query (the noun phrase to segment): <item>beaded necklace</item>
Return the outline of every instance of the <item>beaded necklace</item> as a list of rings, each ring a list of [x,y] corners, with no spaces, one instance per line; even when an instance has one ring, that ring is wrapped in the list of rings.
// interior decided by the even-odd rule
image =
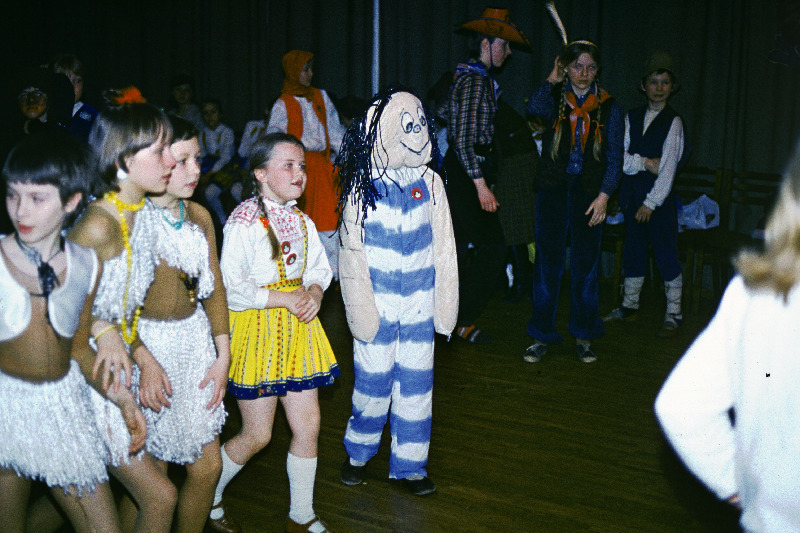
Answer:
[[[184,208],[184,204],[182,200],[179,200],[179,214],[178,221],[173,222],[169,219],[165,213],[168,209],[164,207],[160,208],[162,216],[167,223],[176,230],[180,230],[182,228],[185,218]]]
[[[179,277],[187,289],[190,304],[195,305],[197,301],[197,290],[199,279],[197,276],[191,276],[187,273],[181,270],[179,276]],[[159,207],[163,218],[174,230],[181,230],[185,220],[184,202],[179,200],[179,218],[177,222],[173,222],[167,217],[166,212],[169,211],[166,207]]]
[[[122,336],[126,343],[130,345],[136,338],[136,331],[141,311],[141,306],[136,307],[130,329],[128,330],[126,314],[129,289],[132,270],[132,252],[128,225],[125,216],[126,211],[136,212],[145,206],[145,197],[137,204],[127,204],[119,200],[117,193],[112,193],[106,193],[103,198],[113,204],[116,208],[119,215],[120,223],[120,228],[123,235],[124,246],[126,250],[127,264],[127,273],[125,289],[123,300],[123,307],[122,316],[120,322]]]

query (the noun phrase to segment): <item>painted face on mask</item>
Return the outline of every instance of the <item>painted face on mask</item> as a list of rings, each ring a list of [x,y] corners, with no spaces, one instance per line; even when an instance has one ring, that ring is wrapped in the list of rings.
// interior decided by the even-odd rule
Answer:
[[[378,135],[373,152],[373,164],[378,168],[398,168],[409,167],[416,168],[424,165],[431,160],[431,146],[428,125],[428,120],[421,102],[412,94],[405,92],[398,92],[393,95],[381,114],[378,130]],[[374,108],[369,111],[368,123],[370,123],[374,114]]]

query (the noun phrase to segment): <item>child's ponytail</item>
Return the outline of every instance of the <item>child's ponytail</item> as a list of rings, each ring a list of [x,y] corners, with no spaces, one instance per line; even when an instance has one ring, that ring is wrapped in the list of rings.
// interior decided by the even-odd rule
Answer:
[[[598,107],[597,112],[596,127],[593,145],[593,155],[596,161],[601,162],[601,140],[602,110],[602,104]],[[596,84],[596,93],[599,99],[601,93],[601,89],[598,82]]]
[[[559,147],[561,142],[562,130],[562,121],[567,106],[566,91],[566,79],[562,84],[560,100],[555,123],[554,125],[555,131],[551,148],[550,154],[553,161],[557,161],[558,157]]]
[[[271,224],[270,225],[268,214],[264,206],[263,200],[257,187],[254,185],[253,192],[253,196],[257,201],[261,214],[261,223],[265,226],[272,252],[270,259],[277,260],[280,256],[280,246],[278,242],[277,237]]]

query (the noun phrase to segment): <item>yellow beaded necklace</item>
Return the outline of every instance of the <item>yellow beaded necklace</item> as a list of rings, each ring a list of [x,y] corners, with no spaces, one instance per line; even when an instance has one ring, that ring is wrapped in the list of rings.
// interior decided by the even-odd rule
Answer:
[[[135,310],[130,330],[128,328],[126,314],[129,289],[132,270],[132,251],[130,243],[129,229],[125,215],[126,211],[136,212],[145,206],[145,197],[138,204],[126,204],[119,199],[117,193],[113,192],[111,193],[106,193],[103,198],[113,204],[116,208],[119,215],[120,223],[120,228],[123,236],[124,246],[126,250],[127,264],[127,272],[126,283],[123,301],[123,310],[120,322],[122,336],[126,343],[130,345],[137,337],[136,331],[141,311],[141,307],[137,306]]]

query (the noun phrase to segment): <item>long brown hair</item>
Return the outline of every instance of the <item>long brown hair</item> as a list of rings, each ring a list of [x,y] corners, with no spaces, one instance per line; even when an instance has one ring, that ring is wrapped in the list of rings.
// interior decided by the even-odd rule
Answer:
[[[248,171],[249,185],[251,187],[252,197],[256,198],[261,214],[268,222],[269,218],[265,208],[261,195],[260,184],[255,175],[255,170],[265,168],[269,162],[276,146],[282,143],[288,143],[299,147],[305,151],[303,143],[291,134],[280,132],[274,132],[265,135],[259,138],[253,143],[249,155]],[[272,251],[271,259],[275,260],[280,257],[280,247],[275,233],[271,224],[268,223],[267,232]]]
[[[579,58],[581,54],[586,53],[594,60],[598,68],[597,75],[600,72],[601,60],[599,48],[593,43],[589,41],[573,41],[565,46],[559,58],[559,63],[561,67],[566,69],[567,66]],[[553,161],[557,161],[559,148],[564,128],[559,125],[563,118],[568,106],[566,95],[567,78],[562,82],[561,93],[557,112],[556,121],[557,126],[553,139],[550,154]],[[601,145],[599,135],[595,135],[592,152],[595,160],[600,161]],[[598,99],[600,95],[600,86],[596,76],[595,83]],[[601,107],[598,107],[597,122],[601,124]]]

